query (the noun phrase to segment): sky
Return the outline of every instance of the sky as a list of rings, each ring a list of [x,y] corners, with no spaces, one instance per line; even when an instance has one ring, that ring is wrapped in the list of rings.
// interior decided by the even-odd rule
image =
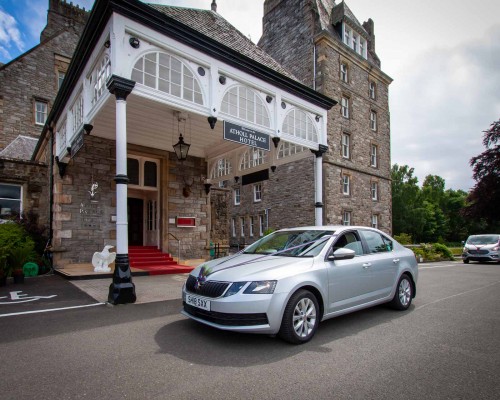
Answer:
[[[447,189],[469,191],[474,185],[469,160],[485,150],[482,144],[483,133],[492,123],[500,118],[500,2],[496,0],[347,0],[346,3],[361,23],[371,17],[375,23],[376,52],[380,59],[382,70],[394,80],[389,88],[391,124],[391,163],[413,167],[421,185],[428,174],[437,175],[445,179]],[[40,34],[46,23],[47,0],[0,0],[0,63],[6,63],[38,44]],[[219,14],[256,43],[261,35],[264,0],[217,0]],[[210,9],[211,0],[148,0],[152,2],[180,6]],[[73,4],[90,9],[94,0],[72,0]]]

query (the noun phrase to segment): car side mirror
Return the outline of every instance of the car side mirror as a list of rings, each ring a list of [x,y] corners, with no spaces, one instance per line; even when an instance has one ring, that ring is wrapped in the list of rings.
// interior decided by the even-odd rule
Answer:
[[[338,248],[334,253],[329,255],[328,257],[328,261],[341,260],[345,260],[354,258],[356,254],[354,250],[343,248]]]
[[[461,245],[465,245],[465,241],[460,242],[463,244]]]

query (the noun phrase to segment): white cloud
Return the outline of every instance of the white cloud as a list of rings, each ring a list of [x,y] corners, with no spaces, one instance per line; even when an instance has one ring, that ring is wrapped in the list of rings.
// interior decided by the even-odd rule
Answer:
[[[482,141],[483,131],[487,129],[492,122],[500,118],[500,75],[497,70],[500,63],[500,44],[494,38],[500,37],[500,25],[497,25],[486,32],[483,38],[458,45],[453,48],[436,48],[421,54],[399,79],[391,85],[392,146],[392,163],[407,164],[414,168],[420,183],[427,174],[439,175],[445,179],[449,188],[469,190],[474,184],[469,159],[483,151]]]
[[[7,13],[0,9],[0,53],[3,55],[9,55],[9,50],[12,46],[13,43],[17,48],[21,52],[24,48],[24,44],[21,38],[21,34],[17,26],[17,22],[13,16]]]

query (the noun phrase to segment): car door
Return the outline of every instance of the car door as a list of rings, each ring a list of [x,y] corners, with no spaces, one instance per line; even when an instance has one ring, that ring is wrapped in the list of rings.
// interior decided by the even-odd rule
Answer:
[[[392,241],[390,239],[376,231],[360,229],[359,232],[362,239],[369,254],[367,257],[369,265],[370,277],[369,286],[369,290],[368,300],[377,300],[389,296],[397,278],[399,264],[399,260],[394,253]]]
[[[337,312],[351,308],[366,302],[366,297],[370,289],[370,271],[359,235],[355,230],[341,234],[333,244],[329,254],[331,254],[339,248],[346,248],[354,250],[356,254],[354,258],[345,260],[340,260],[326,261],[328,273],[328,288],[329,302],[328,313],[332,313]]]

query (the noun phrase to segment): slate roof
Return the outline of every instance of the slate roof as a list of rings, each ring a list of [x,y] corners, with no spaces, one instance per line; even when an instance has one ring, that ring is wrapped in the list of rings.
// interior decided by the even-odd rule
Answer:
[[[227,47],[242,54],[247,57],[287,77],[300,82],[297,78],[282,66],[262,49],[255,44],[221,16],[217,13],[211,10],[207,10],[169,6],[154,4],[148,4],[148,6],[164,14],[193,29]]]
[[[327,30],[331,31],[330,16],[335,5],[335,0],[315,0],[315,5],[318,12],[321,30]]]
[[[5,158],[17,159],[22,160],[30,160],[37,144],[38,139],[26,136],[19,135],[19,136],[6,146],[0,153],[0,157]]]

